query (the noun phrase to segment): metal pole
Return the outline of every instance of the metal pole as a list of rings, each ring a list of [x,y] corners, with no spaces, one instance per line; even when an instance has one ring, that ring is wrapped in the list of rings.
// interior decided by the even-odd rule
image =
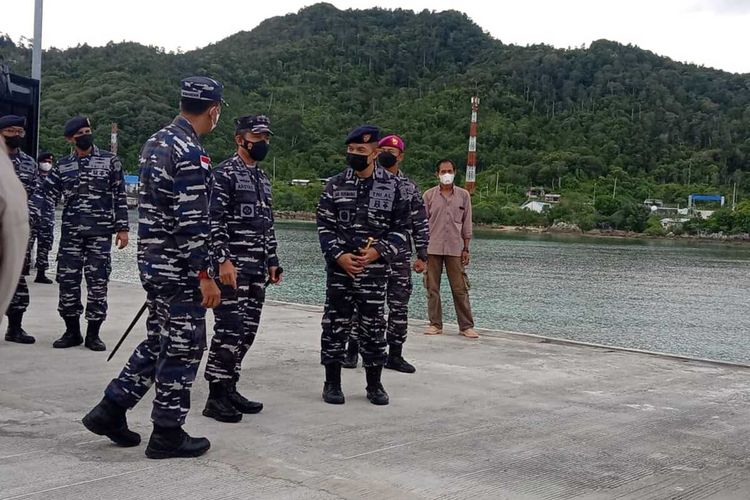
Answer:
[[[34,32],[34,36],[32,52],[32,79],[41,80],[41,69],[42,47],[42,24],[43,4],[43,0],[35,0]]]

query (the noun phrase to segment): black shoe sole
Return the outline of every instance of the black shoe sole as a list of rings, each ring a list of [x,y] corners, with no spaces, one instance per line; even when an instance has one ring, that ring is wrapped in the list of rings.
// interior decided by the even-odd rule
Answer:
[[[48,279],[46,280],[42,280],[36,279],[35,278],[34,283],[45,284],[53,284],[53,281]]]
[[[141,440],[139,435],[137,442],[128,440],[121,439],[115,434],[106,432],[109,431],[97,425],[87,414],[82,420],[82,423],[86,429],[95,434],[109,438],[113,443],[121,447],[134,447],[140,445]]]
[[[338,399],[332,400],[334,399],[327,399],[325,395],[322,396],[323,401],[329,404],[338,405],[346,404],[345,403],[345,398]]]
[[[148,448],[144,451],[147,458],[152,459],[187,458],[193,458],[198,457],[206,453],[210,448],[210,443],[209,446],[204,449],[198,449],[188,452],[180,452],[173,450],[155,450]]]
[[[244,410],[239,408],[235,406],[236,410],[243,414],[255,414],[259,413],[263,410],[263,406],[262,405],[257,408],[254,408],[250,410]]]
[[[374,398],[370,398],[368,395],[367,399],[374,405],[382,406],[389,405],[389,400],[381,401],[383,400],[375,400]]]
[[[411,370],[400,367],[388,366],[390,365],[386,364],[385,363],[384,368],[395,371],[403,373],[411,374],[416,372],[415,368]]]
[[[72,344],[60,345],[55,345],[53,342],[53,348],[58,349],[63,349],[80,346],[84,343],[82,339],[80,342],[77,342]]]
[[[25,344],[28,345],[33,344],[37,341],[33,338],[29,340],[27,340],[12,338],[5,337],[5,341],[10,342],[21,344]]]
[[[206,417],[214,419],[220,422],[227,423],[239,423],[242,419],[242,412],[238,416],[228,417],[222,415],[214,412],[210,410],[205,409],[201,412]],[[162,458],[170,458],[168,457],[159,457]],[[154,458],[153,456],[148,458]]]
[[[92,351],[97,352],[101,352],[106,351],[106,346],[101,346],[97,347],[88,345],[85,345],[86,348]]]

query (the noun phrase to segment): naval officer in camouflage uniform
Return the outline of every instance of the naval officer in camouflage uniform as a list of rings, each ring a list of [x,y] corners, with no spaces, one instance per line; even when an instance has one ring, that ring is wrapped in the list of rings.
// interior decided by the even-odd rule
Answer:
[[[408,303],[413,289],[410,264],[413,241],[417,254],[413,269],[420,274],[425,270],[428,256],[429,228],[425,206],[419,189],[415,183],[405,176],[400,166],[404,158],[405,143],[398,135],[389,135],[379,141],[377,163],[400,180],[400,190],[403,197],[408,201],[410,208],[410,223],[405,251],[400,253],[391,261],[387,290],[388,319],[386,336],[389,349],[385,367],[402,373],[414,373],[417,369],[404,359],[402,353],[407,334],[408,320]],[[350,338],[344,367],[356,368],[358,351],[357,333],[358,325],[355,325]]]
[[[118,377],[111,381],[101,402],[84,417],[83,424],[93,433],[106,436],[120,446],[136,446],[141,437],[128,429],[125,413],[136,405],[153,384],[156,392],[151,415],[154,427],[145,455],[153,459],[200,456],[210,448],[207,438],[192,438],[182,428],[190,407],[190,393],[206,344],[205,310],[219,305],[220,292],[209,271],[208,183],[210,160],[199,139],[216,128],[221,112],[223,85],[208,77],[190,77],[181,82],[180,114],[169,124],[148,139],[140,154],[138,262],[141,281],[146,292],[148,309],[146,338],[135,350]]]
[[[26,120],[23,116],[7,115],[0,118],[0,132],[6,144],[9,157],[14,167],[15,172],[25,189],[27,198],[30,202],[38,187],[39,177],[36,163],[33,158],[21,150],[25,137],[25,130]],[[32,344],[36,341],[34,337],[26,333],[22,326],[22,319],[30,303],[28,287],[25,276],[29,274],[29,269],[30,247],[27,251],[22,273],[16,289],[6,313],[8,317],[8,327],[4,340],[24,344]]]
[[[36,253],[35,266],[38,272],[33,282],[44,284],[51,284],[54,282],[45,275],[49,267],[49,253],[53,247],[55,212],[55,206],[48,203],[41,211],[40,218],[31,238],[36,240],[36,244],[37,248]],[[53,168],[54,162],[54,156],[48,152],[41,152],[37,159],[39,169],[40,183],[43,183],[47,176]]]
[[[260,115],[240,117],[236,122],[234,138],[238,148],[235,155],[218,165],[211,173],[209,212],[212,257],[218,262],[222,302],[214,311],[214,331],[205,372],[210,391],[203,415],[224,422],[238,422],[244,414],[260,413],[263,407],[262,403],[247,400],[236,389],[243,359],[255,339],[265,298],[265,281],[276,283],[280,280],[272,204],[271,183],[267,175],[258,165],[267,155],[271,132],[268,118]]]
[[[376,127],[365,125],[354,129],[346,139],[348,168],[330,179],[321,195],[317,213],[317,221],[320,244],[327,263],[327,286],[321,338],[321,362],[327,370],[322,399],[329,404],[341,404],[345,401],[341,386],[341,369],[345,356],[345,345],[352,326],[352,317],[356,307],[359,317],[360,348],[367,379],[367,398],[375,405],[386,405],[390,401],[380,379],[386,353],[384,308],[389,263],[405,248],[409,223],[409,205],[401,193],[398,179],[375,162],[379,131]]]
[[[34,227],[41,223],[49,206],[55,206],[62,195],[64,201],[56,280],[59,284],[59,298],[58,311],[65,323],[66,329],[62,337],[53,343],[54,348],[66,348],[79,345],[84,342],[81,333],[79,319],[84,310],[81,300],[81,281],[84,274],[87,288],[86,318],[88,322],[85,346],[94,351],[103,351],[107,348],[98,335],[107,313],[107,290],[111,267],[112,236],[114,232],[118,248],[123,249],[128,245],[128,214],[122,165],[117,156],[94,145],[92,130],[89,118],[77,115],[65,124],[64,137],[75,148],[73,153],[60,159],[43,181],[42,187],[34,198],[31,213]]]

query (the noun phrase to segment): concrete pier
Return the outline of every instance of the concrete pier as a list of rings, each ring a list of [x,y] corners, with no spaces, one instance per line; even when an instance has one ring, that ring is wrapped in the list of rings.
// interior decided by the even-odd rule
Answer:
[[[200,415],[208,390],[201,371],[193,391],[193,408],[185,428],[192,434],[210,437],[213,449],[199,459],[150,461],[143,454],[150,427],[151,394],[128,415],[131,428],[143,434],[144,444],[124,450],[85,430],[79,420],[101,397],[105,384],[116,375],[143,334],[143,321],[110,364],[105,362],[107,353],[93,353],[82,347],[59,351],[50,346],[63,330],[56,309],[57,286],[31,284],[32,305],[24,325],[37,339],[36,345],[24,346],[0,341],[0,499],[309,499],[446,499],[750,499],[750,369],[673,359],[595,347],[568,345],[498,332],[486,332],[475,342],[448,331],[440,337],[421,336],[421,324],[415,322],[404,352],[419,370],[413,376],[385,370],[384,384],[392,399],[389,407],[374,407],[365,398],[363,369],[344,371],[345,406],[330,406],[320,401],[323,371],[319,363],[320,308],[269,303],[255,344],[246,359],[240,388],[246,395],[264,402],[266,408],[259,415],[247,415],[239,424],[221,424]],[[144,300],[140,287],[113,282],[110,289],[110,313],[102,334],[110,349]]]

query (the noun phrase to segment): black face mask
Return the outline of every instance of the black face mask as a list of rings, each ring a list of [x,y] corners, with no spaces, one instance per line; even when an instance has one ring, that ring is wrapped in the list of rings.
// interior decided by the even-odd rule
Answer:
[[[356,171],[360,172],[366,169],[369,165],[368,156],[359,154],[347,153],[346,158],[346,163],[352,168]]]
[[[75,138],[75,143],[76,147],[83,151],[87,151],[89,149],[93,146],[93,134],[86,134]]]
[[[250,157],[254,160],[259,162],[263,160],[267,156],[269,148],[269,144],[264,140],[255,142],[247,141],[244,142],[243,147],[247,150]]]
[[[387,169],[392,167],[396,164],[398,160],[396,156],[390,152],[384,151],[378,155],[378,161],[380,165]]]
[[[12,150],[19,148],[23,143],[24,142],[24,138],[20,136],[13,136],[9,137],[5,137],[5,142],[8,148]]]

